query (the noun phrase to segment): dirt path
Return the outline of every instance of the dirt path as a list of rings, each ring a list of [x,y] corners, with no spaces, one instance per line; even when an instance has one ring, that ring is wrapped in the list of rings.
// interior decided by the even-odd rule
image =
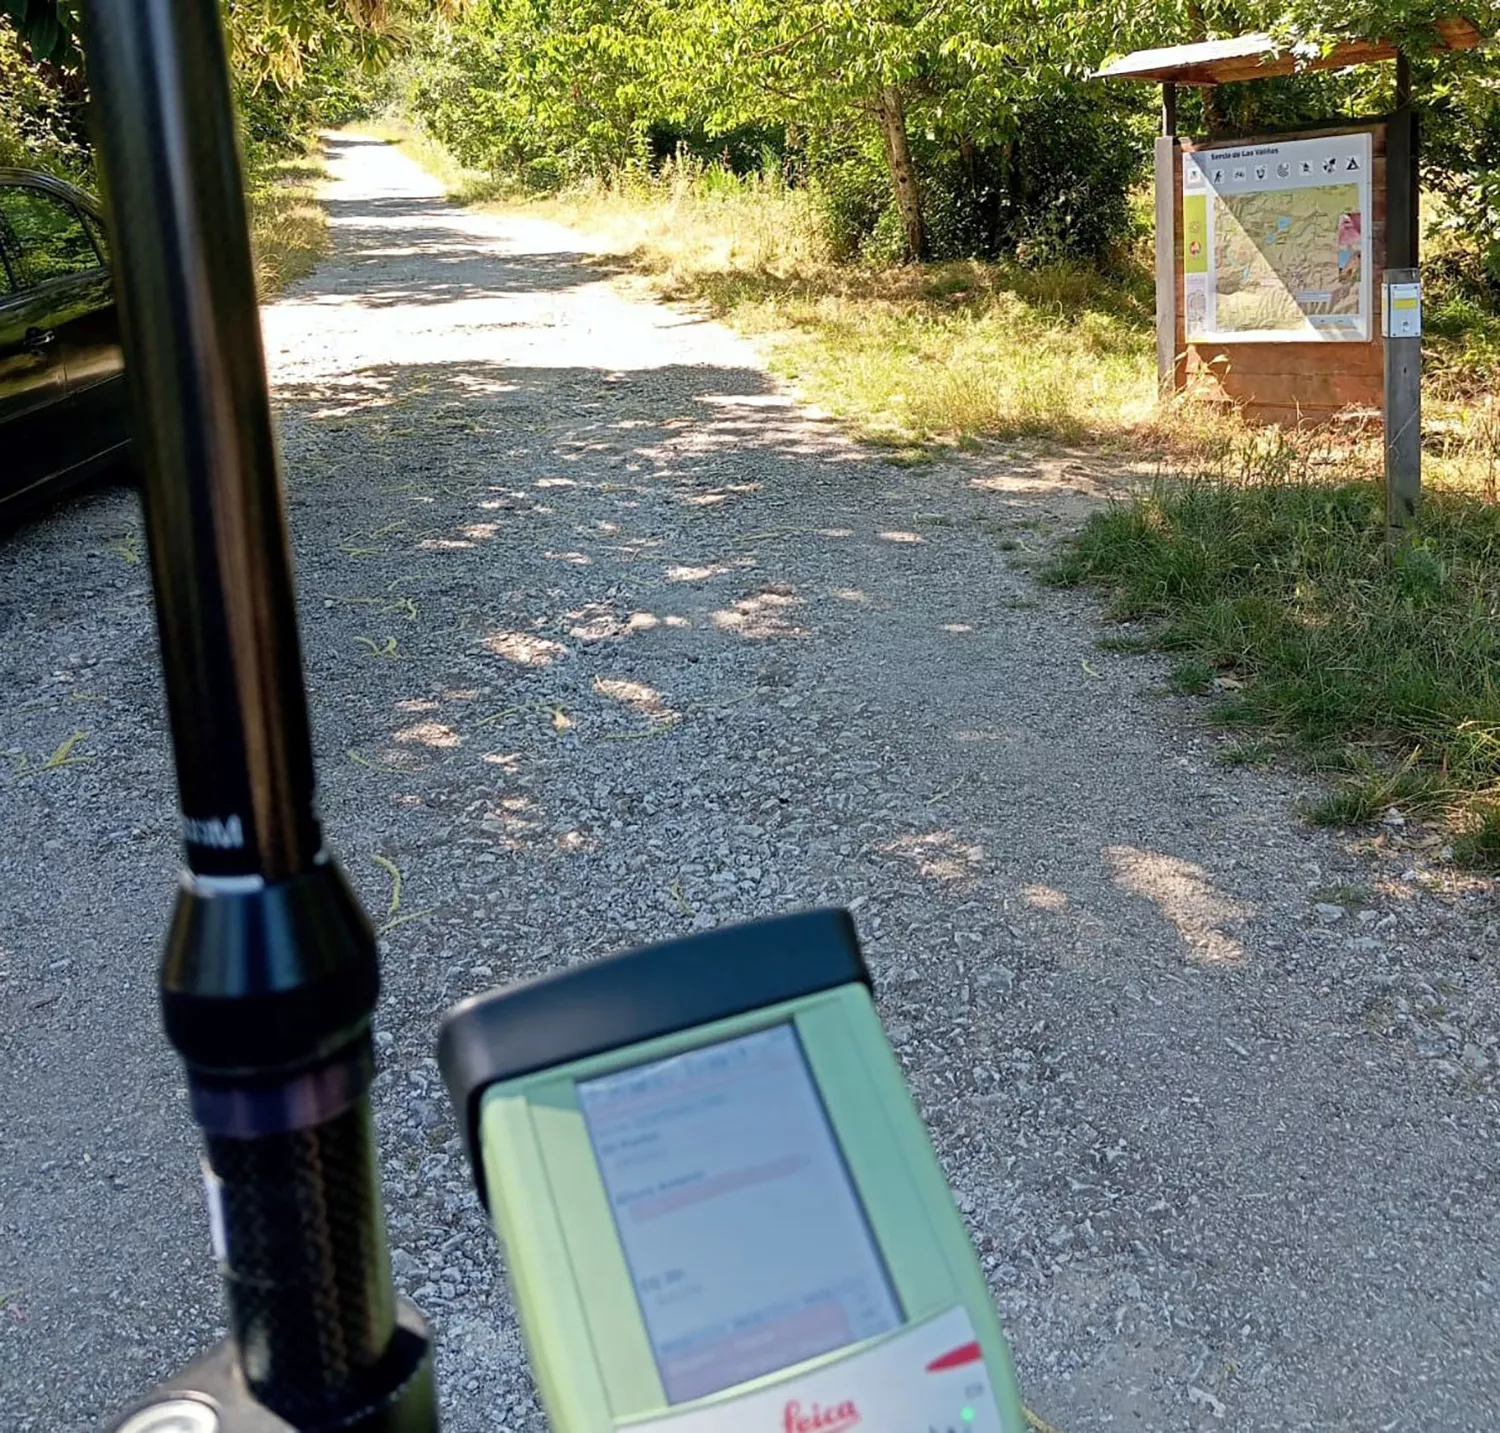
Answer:
[[[1496,1178],[1494,901],[1376,880],[1368,866],[1292,818],[1293,779],[1232,770],[1150,661],[1100,652],[1092,605],[1036,588],[1026,573],[1064,498],[1021,461],[901,470],[849,445],[779,397],[747,346],[715,325],[621,296],[582,263],[576,238],[543,223],[466,214],[390,148],[345,140],[334,145],[334,256],[265,317],[281,422],[329,837],[388,929],[377,1098],[397,1275],[436,1319],[451,1433],[540,1428],[510,1310],[431,1059],[436,1018],[453,999],[510,978],[730,918],[837,900],[856,907],[890,1028],[980,1248],[1034,1408],[1063,1429],[1493,1430],[1500,1405],[1500,1184]],[[221,1316],[179,1075],[153,1015],[153,964],[175,870],[172,795],[138,518],[127,495],[107,492],[59,512],[0,546],[0,885],[0,1423],[21,1433],[81,1429],[213,1334]],[[40,769],[75,730],[74,763]]]

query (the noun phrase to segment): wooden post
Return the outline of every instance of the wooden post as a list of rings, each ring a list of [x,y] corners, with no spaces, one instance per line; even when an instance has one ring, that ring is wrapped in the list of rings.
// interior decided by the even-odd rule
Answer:
[[[1382,318],[1384,330],[1384,429],[1387,540],[1394,546],[1417,515],[1421,483],[1421,358],[1420,307],[1415,309],[1415,325],[1410,319],[1403,325],[1402,314],[1411,315],[1413,310],[1405,306],[1414,295],[1420,272],[1414,267],[1385,269],[1382,299]]]
[[[1176,390],[1177,352],[1177,236],[1175,218],[1175,199],[1178,140],[1170,134],[1164,134],[1155,140],[1154,184],[1155,196],[1155,294],[1157,358],[1159,393],[1167,397]]]
[[[1420,242],[1418,154],[1418,119],[1411,105],[1410,65],[1404,53],[1398,53],[1396,83],[1398,107],[1387,126],[1387,207],[1386,262],[1381,308],[1384,331],[1384,399],[1385,473],[1388,541],[1394,544],[1416,516],[1420,500],[1422,444],[1421,429],[1421,360],[1420,307],[1415,334],[1405,333],[1390,305],[1390,285],[1419,285]]]
[[[1419,182],[1419,134],[1417,114],[1409,104],[1395,111],[1387,123],[1387,212],[1386,263],[1389,268],[1415,268],[1420,262]]]
[[[1177,85],[1172,82],[1164,82],[1162,86],[1162,114],[1161,135],[1168,137],[1175,137],[1177,133]]]

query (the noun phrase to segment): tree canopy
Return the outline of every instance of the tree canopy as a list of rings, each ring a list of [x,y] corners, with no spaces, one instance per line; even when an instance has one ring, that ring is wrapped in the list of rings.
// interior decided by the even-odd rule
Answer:
[[[1427,183],[1446,197],[1445,220],[1483,249],[1500,284],[1500,90],[1485,57],[1431,56],[1434,21],[1458,11],[1492,35],[1500,28],[1500,0],[1024,0],[449,0],[436,6],[415,0],[221,0],[242,112],[252,140],[272,141],[360,101],[374,76],[404,54],[405,98],[417,117],[466,162],[539,188],[647,164],[679,145],[749,163],[778,163],[798,181],[816,184],[851,253],[873,243],[914,258],[933,252],[1097,254],[1130,226],[1127,193],[1142,175],[1152,125],[1150,88],[1108,89],[1086,79],[1107,56],[1137,47],[1265,29],[1289,45],[1356,37],[1392,40],[1410,49],[1426,121]],[[1187,124],[1234,133],[1389,107],[1391,67],[1371,66],[1344,74],[1302,76],[1216,90],[1207,102],[1185,98]],[[65,100],[81,101],[77,0],[0,0],[38,76]]]

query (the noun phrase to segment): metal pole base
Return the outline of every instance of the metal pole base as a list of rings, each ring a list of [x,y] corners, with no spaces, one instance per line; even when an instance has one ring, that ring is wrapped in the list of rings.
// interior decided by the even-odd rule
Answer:
[[[291,1424],[254,1399],[245,1382],[232,1340],[221,1342],[112,1423],[105,1433],[437,1433],[432,1339],[421,1312],[404,1300],[398,1300],[396,1332],[383,1365],[382,1391],[365,1407],[340,1417],[335,1423]]]

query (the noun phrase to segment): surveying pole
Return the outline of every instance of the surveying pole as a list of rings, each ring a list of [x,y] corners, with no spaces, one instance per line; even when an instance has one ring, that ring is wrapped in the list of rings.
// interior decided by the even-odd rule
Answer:
[[[184,1061],[193,1114],[203,1133],[210,1226],[225,1282],[230,1337],[112,1425],[121,1433],[434,1433],[437,1423],[429,1334],[418,1311],[395,1297],[389,1270],[369,1093],[373,1070],[371,1019],[379,984],[372,928],[324,843],[314,804],[314,777],[285,522],[267,390],[226,59],[216,0],[85,0],[82,17],[97,147],[102,163],[178,784],[186,865],[159,972],[165,1030]]]

